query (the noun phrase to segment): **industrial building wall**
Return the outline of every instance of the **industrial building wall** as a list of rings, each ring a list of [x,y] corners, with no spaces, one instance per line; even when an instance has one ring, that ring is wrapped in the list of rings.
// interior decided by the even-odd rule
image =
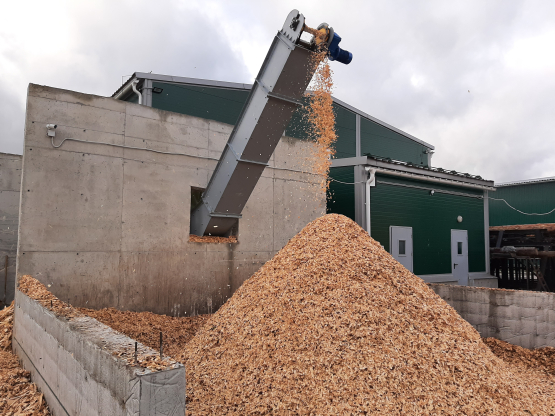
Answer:
[[[153,85],[152,106],[156,108],[204,118],[231,124],[235,124],[248,97],[250,90],[154,82]],[[428,165],[427,147],[362,116],[361,119],[361,154],[370,153],[375,156],[379,156],[426,166]],[[336,132],[338,139],[335,145],[336,158],[356,157],[356,113],[334,102],[334,110],[336,118]],[[310,136],[306,133],[311,129],[306,120],[306,114],[304,108],[299,108],[295,113],[285,133],[289,136],[305,140]],[[128,99],[136,100],[133,93]]]
[[[348,166],[346,167],[330,168],[330,174],[329,172],[330,181],[327,202],[327,212],[340,214],[346,216],[356,222],[355,215],[355,205],[354,168],[353,166]]]
[[[503,199],[515,208],[526,213],[546,213],[552,211],[555,207],[555,181],[550,182],[534,183],[498,187],[496,191],[490,195],[490,226],[527,224],[548,223],[555,223],[555,211],[548,215],[527,215],[520,213],[510,207],[500,199]]]
[[[412,163],[418,165],[428,166],[428,154],[426,153],[427,147],[412,140],[361,116],[361,155],[369,155],[392,159]]]
[[[16,258],[18,235],[19,211],[21,179],[22,156],[10,154],[0,153],[0,262],[0,308],[14,301],[16,262]]]
[[[469,272],[485,272],[484,204],[483,199],[454,195],[437,192],[430,196],[430,190],[407,187],[398,185],[410,185],[439,190],[438,189],[478,196],[482,196],[482,191],[417,181],[376,174],[377,185],[371,189],[371,217],[372,237],[378,241],[389,251],[389,226],[405,226],[413,228],[414,274],[421,275],[450,274],[452,270],[451,265],[451,229],[468,230],[468,250]],[[463,217],[462,223],[457,222],[458,215]]]
[[[240,224],[237,244],[205,244],[189,242],[191,187],[205,188],[232,129],[229,124],[160,110],[116,100],[30,84],[27,106],[17,275],[30,274],[46,284],[55,295],[76,305],[97,308],[113,306],[121,309],[183,316],[213,312],[249,277],[310,221],[325,212],[325,195],[318,191],[317,176],[303,172],[312,144],[284,136],[245,207]],[[68,137],[88,142],[67,141],[57,150],[46,135],[46,123],[57,123],[55,145]],[[143,150],[115,147],[97,142],[186,154],[190,156],[161,154]]]
[[[413,228],[414,273],[418,275],[428,275],[451,274],[451,229],[468,230],[469,246],[469,273],[486,272],[484,228],[484,204],[483,199],[447,194],[437,192],[432,196],[429,190],[409,187],[414,186],[438,190],[439,189],[481,197],[482,191],[407,179],[376,174],[377,185],[371,188],[371,235],[389,251],[389,226],[405,226]],[[343,214],[354,220],[355,205],[354,178],[354,167],[346,167],[332,168],[330,172],[331,181],[327,207],[327,212]],[[459,215],[463,217],[463,223],[456,222]]]

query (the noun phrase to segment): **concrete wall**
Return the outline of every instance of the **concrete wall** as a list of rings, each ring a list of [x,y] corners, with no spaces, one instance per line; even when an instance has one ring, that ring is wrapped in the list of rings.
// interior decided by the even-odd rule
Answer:
[[[496,276],[492,276],[488,273],[484,272],[477,272],[473,273],[469,273],[469,286],[476,287],[498,288],[498,279]],[[419,275],[419,277],[427,283],[438,283],[450,285],[458,285],[458,281],[454,278],[452,274],[440,274],[436,275]]]
[[[18,236],[19,209],[20,199],[22,156],[10,154],[0,153],[0,308],[12,302],[14,298],[16,267],[16,259]],[[6,256],[8,266],[6,270]]]
[[[83,416],[103,415],[124,416],[176,416],[185,414],[185,368],[175,361],[165,370],[155,372],[136,366],[129,365],[125,360],[113,354],[125,351],[133,356],[135,341],[88,317],[59,318],[36,301],[17,291],[16,300],[13,348],[26,370],[31,372],[32,379],[42,391],[54,416],[78,415]],[[139,344],[139,354],[156,355],[156,351]]]
[[[239,227],[238,244],[228,245],[189,243],[190,187],[205,188],[232,129],[230,125],[106,98],[30,84],[27,103],[17,275],[29,274],[46,284],[55,295],[76,305],[97,308],[113,306],[124,310],[147,311],[178,316],[213,312],[249,277],[310,221],[325,213],[325,195],[317,191],[316,176],[302,172],[307,169],[305,158],[310,152],[312,144],[289,138],[282,139],[246,206]],[[46,134],[46,123],[57,124],[55,144],[66,138],[183,153],[191,156],[159,154],[149,151],[70,141],[55,150]]]
[[[527,348],[538,348],[548,346],[555,347],[555,293],[469,287],[438,284],[430,284],[431,288],[443,299],[448,303],[466,320],[477,329],[482,337],[492,337]]]

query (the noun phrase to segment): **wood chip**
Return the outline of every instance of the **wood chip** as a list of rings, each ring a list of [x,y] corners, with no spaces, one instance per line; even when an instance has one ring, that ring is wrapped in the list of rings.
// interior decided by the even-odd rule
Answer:
[[[39,302],[46,308],[52,311],[58,316],[62,316],[69,319],[86,316],[82,311],[74,307],[67,302],[63,302],[55,296],[41,283],[30,275],[23,275],[18,282],[18,289],[31,298]],[[176,362],[165,354],[162,358],[155,352],[158,347],[153,348],[155,351],[148,349],[140,344],[137,359],[135,359],[134,345],[129,345],[122,349],[112,349],[111,354],[125,361],[130,365],[146,368],[152,371],[158,371],[167,369],[173,366]]]
[[[188,415],[245,415],[284,414],[345,415],[360,414],[409,415],[553,415],[555,407],[555,347],[529,350],[490,338],[481,341],[479,334],[421,280],[398,263],[357,225],[346,217],[331,214],[312,222],[288,243],[276,256],[245,282],[217,313],[209,317],[176,318],[144,312],[122,312],[111,308],[98,311],[81,309],[72,313],[86,313],[153,348],[157,348],[157,334],[162,330],[169,355],[186,365]],[[22,410],[17,395],[1,391],[2,405]],[[13,310],[0,316],[5,320],[14,315]]]
[[[345,217],[333,214],[317,219],[308,225],[241,287],[200,330],[184,350],[180,360],[186,363],[188,412],[192,415],[232,415],[293,414],[331,415],[356,414],[412,415],[431,414],[460,415],[549,415],[555,408],[555,379],[550,375],[521,371],[493,354],[473,327],[463,319],[419,278],[410,273],[354,222]]]
[[[199,236],[191,234],[189,237],[189,242],[200,243],[205,243],[228,244],[234,244],[238,242],[236,236],[223,237],[213,236]]]
[[[36,386],[30,379],[30,373],[22,369],[19,364],[17,356],[11,353],[11,341],[13,329],[14,303],[0,311],[0,415],[43,416],[50,416],[50,412],[46,403],[43,399],[43,395]]]

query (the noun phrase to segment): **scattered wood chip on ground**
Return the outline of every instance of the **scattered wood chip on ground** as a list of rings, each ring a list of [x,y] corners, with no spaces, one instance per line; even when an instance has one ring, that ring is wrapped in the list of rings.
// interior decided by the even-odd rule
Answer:
[[[160,331],[163,335],[164,353],[174,359],[181,354],[185,346],[194,336],[199,327],[201,326],[209,319],[210,315],[200,315],[192,317],[174,317],[146,312],[140,312],[120,311],[114,308],[107,308],[99,310],[80,308],[81,312],[130,337],[153,349],[158,349],[160,341]]]
[[[0,415],[12,416],[49,416],[50,412],[42,394],[37,387],[30,379],[30,373],[22,369],[18,362],[18,358],[11,351],[11,342],[13,325],[14,307],[13,301],[11,306],[7,307],[0,311]]]
[[[206,243],[227,244],[225,243],[234,244],[238,242],[238,241],[236,236],[223,237],[213,236],[199,236],[191,234],[189,237],[189,242],[202,243]]]

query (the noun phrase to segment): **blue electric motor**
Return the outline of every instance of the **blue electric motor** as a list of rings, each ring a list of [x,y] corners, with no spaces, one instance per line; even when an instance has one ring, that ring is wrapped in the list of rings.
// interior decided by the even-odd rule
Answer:
[[[329,60],[333,61],[337,61],[345,64],[349,64],[352,60],[352,53],[339,47],[339,43],[341,42],[341,38],[338,34],[334,32],[334,29],[327,24],[323,23],[318,26],[317,30],[326,29],[328,34],[327,40]]]
[[[349,64],[352,60],[352,53],[346,50],[344,50],[339,47],[339,43],[341,42],[341,37],[337,33],[333,33],[333,37],[331,42],[328,47],[329,55],[329,59],[334,62],[335,60],[344,64]]]

